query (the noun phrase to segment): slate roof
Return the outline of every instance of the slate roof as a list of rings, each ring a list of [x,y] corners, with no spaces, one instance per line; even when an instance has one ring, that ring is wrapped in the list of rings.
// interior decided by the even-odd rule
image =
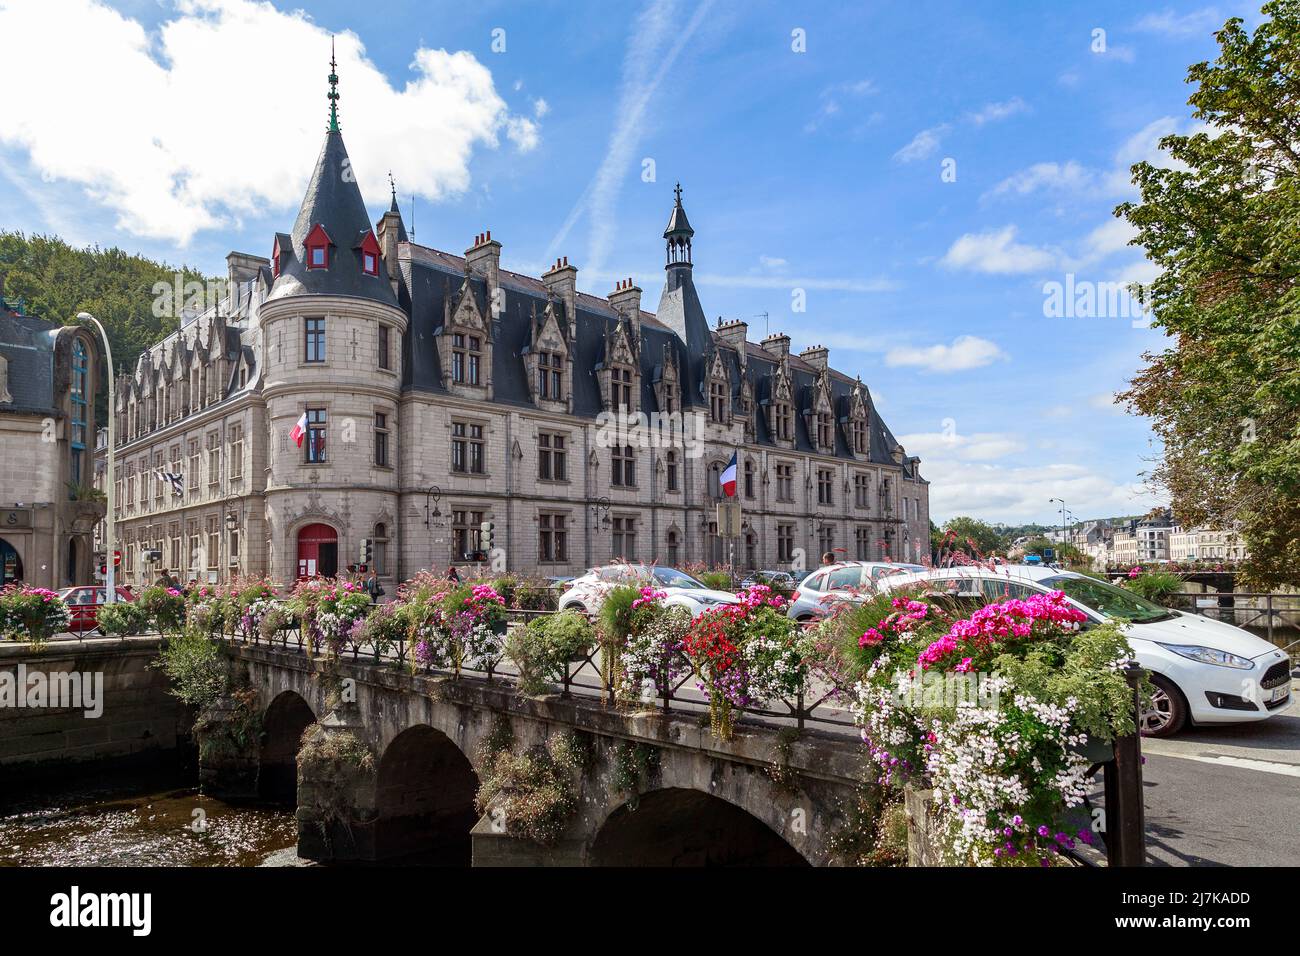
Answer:
[[[274,282],[268,300],[293,295],[316,294],[358,297],[396,306],[397,299],[383,269],[378,276],[364,275],[359,252],[355,247],[358,237],[370,231],[369,216],[340,132],[334,130],[327,133],[290,237],[293,253],[282,261],[279,275]],[[305,240],[317,225],[322,226],[333,242],[328,269],[307,270]]]
[[[436,349],[449,294],[454,304],[465,281],[464,257],[407,242],[398,251],[402,262],[401,305],[411,318],[403,358],[403,388],[417,392],[446,393]],[[532,404],[522,356],[530,342],[532,316],[541,315],[549,302],[546,285],[539,279],[503,270],[499,273],[505,307],[493,323],[493,402],[529,408]],[[720,350],[731,377],[734,397],[739,395],[741,371],[736,351],[705,327],[708,338],[692,356],[663,316],[641,311],[641,408],[657,408],[653,387],[662,367],[665,345],[674,352],[683,374],[682,389],[700,397],[699,376],[688,386],[688,369],[693,367],[706,377],[705,350]],[[619,316],[604,298],[577,293],[577,339],[573,385],[574,415],[594,419],[603,409],[595,370],[604,360],[606,334],[614,329]],[[756,444],[776,446],[758,402],[765,397],[779,360],[756,343],[747,342],[745,376],[749,379],[756,406]],[[796,415],[795,450],[815,453],[803,413],[816,382],[817,368],[792,353],[788,359]],[[897,440],[872,407],[869,400],[869,462],[891,464]],[[837,419],[846,412],[856,380],[833,369],[829,377],[832,403]],[[668,269],[670,287],[675,273],[687,281],[677,280],[677,303],[687,303],[701,323],[704,316],[687,270]],[[476,276],[468,280],[481,310],[486,306],[486,281]],[[836,427],[838,457],[853,458],[843,427]],[[904,458],[903,471],[909,477],[918,477],[911,458]],[[562,299],[552,303],[564,326],[567,322]]]
[[[56,340],[62,325],[6,309],[0,309],[0,353],[7,361],[7,386],[13,402],[0,402],[0,412],[11,412],[48,414],[55,409],[54,380],[54,361]]]

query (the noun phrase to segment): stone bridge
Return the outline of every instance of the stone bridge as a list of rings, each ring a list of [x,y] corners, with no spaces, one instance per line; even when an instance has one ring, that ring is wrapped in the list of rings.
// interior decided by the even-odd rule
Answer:
[[[247,690],[207,711],[196,728],[204,787],[220,797],[276,797],[296,794],[299,856],[317,860],[378,860],[420,854],[427,858],[484,865],[549,865],[836,864],[835,840],[862,799],[874,800],[864,785],[862,744],[852,735],[741,723],[727,742],[715,739],[699,713],[626,712],[589,697],[523,697],[512,684],[475,677],[412,673],[387,664],[342,660],[332,666],[291,649],[237,643],[231,647],[234,667],[246,672]],[[516,755],[540,746],[554,748],[560,735],[582,740],[590,760],[574,774],[576,802],[558,837],[544,845],[513,833],[505,814],[491,802],[480,815],[475,808],[475,794],[503,740]],[[304,730],[317,723],[309,760],[298,752]],[[363,760],[347,747],[353,737],[364,745]]]

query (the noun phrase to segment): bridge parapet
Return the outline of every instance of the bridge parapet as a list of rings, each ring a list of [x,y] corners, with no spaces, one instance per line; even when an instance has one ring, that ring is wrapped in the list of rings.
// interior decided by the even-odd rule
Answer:
[[[715,739],[699,714],[619,709],[589,696],[522,697],[511,684],[474,677],[415,673],[378,663],[344,660],[333,663],[281,648],[235,644],[230,649],[264,712],[287,693],[297,695],[321,719],[321,733],[353,735],[373,756],[373,766],[359,769],[345,813],[335,804],[324,810],[317,798],[325,784],[299,756],[299,854],[318,859],[380,858],[411,850],[428,851],[473,828],[473,853],[476,864],[638,862],[637,853],[658,863],[711,855],[745,861],[787,859],[822,865],[834,863],[833,836],[844,826],[844,807],[861,794],[864,772],[861,744],[854,736],[769,724],[741,723],[730,740]],[[517,835],[501,794],[480,809],[472,801],[479,784],[496,773],[502,728],[507,726],[512,754],[555,751],[558,738],[579,735],[590,749],[588,764],[573,775],[572,807],[561,830],[546,847]],[[704,840],[698,826],[683,836],[656,827],[655,820],[682,822],[683,814],[715,832]],[[326,686],[341,684],[341,706],[326,702]],[[629,803],[646,812],[628,813]]]

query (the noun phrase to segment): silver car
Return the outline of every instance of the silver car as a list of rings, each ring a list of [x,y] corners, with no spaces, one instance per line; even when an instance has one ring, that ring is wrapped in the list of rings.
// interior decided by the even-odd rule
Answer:
[[[795,590],[787,612],[788,616],[802,623],[812,621],[827,615],[841,602],[859,603],[872,597],[878,591],[876,582],[887,576],[925,570],[923,566],[893,562],[842,561],[822,567],[808,575]]]

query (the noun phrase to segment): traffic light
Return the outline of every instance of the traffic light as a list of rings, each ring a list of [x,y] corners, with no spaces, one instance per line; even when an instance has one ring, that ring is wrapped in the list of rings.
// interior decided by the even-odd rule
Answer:
[[[484,521],[480,523],[479,540],[479,550],[484,552],[491,551],[494,546],[494,524],[490,521]]]
[[[364,565],[368,567],[372,562],[373,558],[373,539],[365,538],[360,541],[359,558],[359,564]]]

